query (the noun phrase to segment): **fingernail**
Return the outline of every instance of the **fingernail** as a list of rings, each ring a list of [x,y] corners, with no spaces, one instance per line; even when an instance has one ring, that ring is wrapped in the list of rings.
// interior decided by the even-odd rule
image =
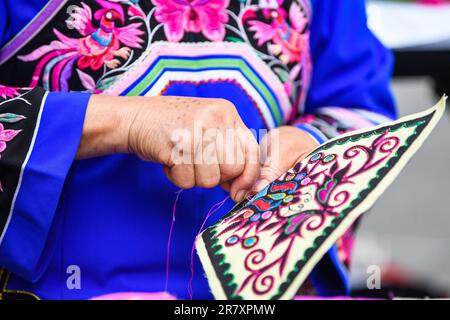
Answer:
[[[247,192],[246,190],[239,190],[241,191],[237,192],[235,200],[237,201],[235,202],[239,202],[243,200]]]

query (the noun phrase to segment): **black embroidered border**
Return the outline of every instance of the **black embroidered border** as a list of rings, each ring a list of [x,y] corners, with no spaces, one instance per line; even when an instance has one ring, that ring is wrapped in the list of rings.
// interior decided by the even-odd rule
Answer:
[[[81,39],[87,37],[82,35],[74,28],[68,28],[66,23],[73,6],[79,6],[83,3],[87,4],[92,12],[102,8],[100,4],[93,0],[71,0],[64,4],[48,23],[42,27],[40,31],[4,63],[0,67],[0,84],[16,87],[24,87],[29,86],[31,80],[34,75],[35,68],[41,60],[24,62],[18,59],[18,56],[27,55],[43,45],[48,45],[53,41],[58,40],[53,30],[57,30],[67,37],[75,39]],[[149,22],[151,29],[156,32],[152,37],[152,42],[161,41],[168,41],[163,28],[155,28],[160,24],[153,15]],[[185,31],[184,35],[180,42],[211,42],[200,32],[191,32]],[[86,89],[74,69],[68,82],[70,91],[85,91]],[[254,37],[255,31],[247,30],[247,36],[251,46],[264,54],[271,55],[266,45],[259,45],[258,40]],[[144,41],[142,49],[134,48],[130,66],[145,53],[144,49],[149,40],[149,34],[142,35]],[[145,14],[149,14],[156,6],[149,0],[147,1],[141,1],[140,5]],[[96,81],[100,78],[103,72],[103,67],[95,71],[89,68],[82,70],[92,77]],[[243,41],[238,38],[235,33],[226,28],[226,32],[224,40],[230,42]],[[237,15],[240,9],[240,2],[236,0],[231,1],[227,9]],[[136,19],[128,14],[126,14],[124,23],[117,26],[122,27],[129,24],[140,22],[140,20]],[[264,16],[264,10],[259,10],[255,13],[258,21],[269,23]],[[121,5],[124,12],[128,12],[131,5],[115,1]],[[238,29],[239,27],[235,21],[229,19],[228,25]],[[113,75],[107,78],[114,81],[114,78],[124,71],[113,72]],[[281,5],[285,11],[289,12],[290,7],[288,2]],[[93,24],[94,28],[99,28],[99,23],[98,19],[93,18]],[[310,25],[309,23],[304,26],[302,33],[309,32]],[[295,66],[295,61],[288,64],[289,69]],[[146,29],[142,27],[139,29],[147,33]],[[42,81],[40,80],[37,86],[42,86]],[[303,4],[296,2],[304,9]],[[273,71],[276,66],[272,67]]]
[[[391,158],[385,166],[378,170],[376,177],[369,181],[368,187],[360,192],[355,200],[350,203],[349,207],[343,210],[341,214],[332,221],[331,226],[324,229],[323,235],[317,238],[312,247],[306,249],[304,257],[296,263],[295,269],[288,274],[287,280],[280,285],[278,289],[278,293],[271,298],[271,300],[279,299],[288,288],[304,266],[322,244],[341,223],[350,212],[362,202],[379,183],[386,174],[392,169],[402,156],[409,148],[428,124],[435,112],[417,119],[406,121],[393,125],[384,126],[366,133],[361,133],[345,137],[328,143],[314,150],[310,155],[322,150],[326,150],[337,144],[341,145],[351,141],[355,141],[366,138],[375,134],[381,134],[387,130],[394,131],[404,127],[416,126],[414,134],[409,137],[404,145],[399,148],[395,157]],[[225,255],[220,252],[221,246],[217,244],[218,240],[214,238],[215,232],[215,227],[228,217],[244,207],[245,203],[236,205],[232,210],[219,221],[204,232],[202,236],[209,257],[212,262],[216,275],[222,275],[222,278],[218,277],[228,299],[242,299],[242,297],[233,295],[237,287],[233,280],[233,275],[228,272],[230,265],[225,262]]]
[[[38,48],[44,45],[48,45],[53,41],[58,40],[54,32],[55,28],[69,38],[78,39],[85,38],[74,28],[68,28],[66,22],[69,17],[68,12],[71,12],[74,5],[79,6],[84,2],[87,4],[93,13],[97,10],[102,8],[100,4],[93,0],[84,1],[76,0],[66,2],[47,24],[42,27],[35,37],[31,39],[17,51],[18,52],[0,66],[0,84],[14,87],[25,87],[29,86],[36,67],[40,60],[28,62],[23,62],[16,57],[29,54]],[[69,91],[84,91],[87,89],[82,85],[81,80],[75,71],[73,71],[69,81]],[[94,79],[98,79],[102,73],[103,67],[96,71],[89,68],[85,72],[89,73]],[[152,6],[150,1],[141,3],[143,8],[147,13]],[[135,52],[133,62],[143,53],[143,49],[134,49]],[[124,25],[136,22],[127,13]],[[126,13],[130,5],[121,4],[124,11]],[[94,27],[98,27],[99,21],[93,21]],[[158,37],[161,37],[164,33],[158,31]],[[43,86],[41,79],[37,86]],[[144,40],[147,41],[147,36],[144,36]]]
[[[2,234],[7,222],[10,213],[11,207],[16,190],[18,186],[23,164],[26,158],[32,142],[42,102],[45,92],[43,89],[36,88],[23,95],[22,98],[28,101],[31,105],[21,100],[15,99],[5,103],[1,107],[1,113],[12,113],[25,116],[27,118],[17,123],[2,123],[5,129],[22,130],[12,141],[7,142],[7,149],[1,153],[0,160],[0,180],[3,190],[0,194],[0,234]],[[22,94],[27,91],[19,90]]]

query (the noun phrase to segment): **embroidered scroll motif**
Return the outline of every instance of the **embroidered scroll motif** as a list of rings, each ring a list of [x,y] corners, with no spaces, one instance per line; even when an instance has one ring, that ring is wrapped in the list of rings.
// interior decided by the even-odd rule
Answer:
[[[239,204],[220,221],[205,231],[198,239],[196,246],[214,296],[219,299],[289,299],[293,297],[318,261],[360,215],[368,210],[387,188],[418,149],[441,117],[445,108],[445,98],[440,103],[430,110],[370,129],[361,130],[338,137],[325,143],[251,199]]]

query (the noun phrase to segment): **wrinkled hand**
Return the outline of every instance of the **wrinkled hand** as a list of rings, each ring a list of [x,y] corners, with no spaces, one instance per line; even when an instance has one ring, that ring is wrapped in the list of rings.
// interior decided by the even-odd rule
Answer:
[[[253,192],[258,192],[265,188],[270,183],[275,180],[285,172],[291,168],[305,157],[319,145],[305,132],[293,126],[283,126],[272,130],[263,138],[260,144],[261,154],[263,160],[263,164],[261,170],[261,174],[253,188]]]
[[[248,128],[244,124],[232,103],[222,99],[207,99],[176,97],[115,97],[92,95],[87,110],[81,141],[77,154],[78,159],[87,158],[114,153],[132,152],[144,160],[162,164],[168,177],[173,183],[182,188],[200,187],[211,188],[220,184],[229,184],[231,197],[236,201],[241,201],[251,189],[260,173],[259,146]]]

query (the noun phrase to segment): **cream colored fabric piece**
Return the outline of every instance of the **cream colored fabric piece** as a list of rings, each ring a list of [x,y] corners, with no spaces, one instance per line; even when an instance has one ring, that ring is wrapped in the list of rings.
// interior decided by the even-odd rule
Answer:
[[[431,109],[371,128],[351,132],[328,141],[320,146],[302,161],[253,198],[238,205],[217,223],[204,231],[197,239],[196,247],[211,289],[216,299],[292,299],[316,264],[362,213],[369,209],[393,181],[432,131],[444,113],[446,96]]]

